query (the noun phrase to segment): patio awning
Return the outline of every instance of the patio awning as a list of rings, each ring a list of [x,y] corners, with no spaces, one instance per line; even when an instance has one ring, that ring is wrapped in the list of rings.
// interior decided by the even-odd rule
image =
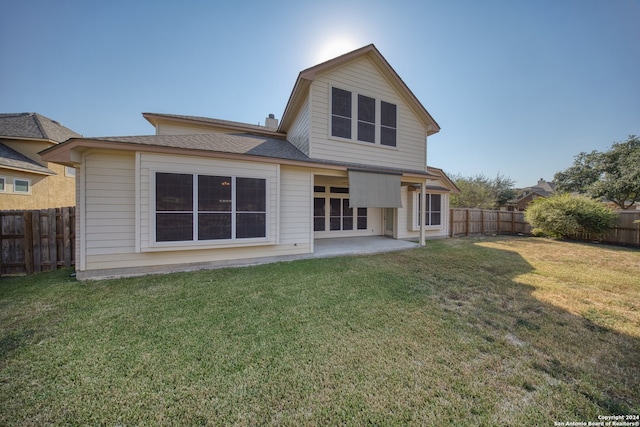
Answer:
[[[401,198],[401,175],[394,173],[387,173],[373,172],[358,170],[349,170],[349,195],[350,207],[355,208],[359,207],[376,208],[397,208],[402,207]]]

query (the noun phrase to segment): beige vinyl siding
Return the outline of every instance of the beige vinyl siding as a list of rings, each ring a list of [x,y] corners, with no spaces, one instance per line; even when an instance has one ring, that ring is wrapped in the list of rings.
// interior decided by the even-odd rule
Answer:
[[[85,229],[82,235],[87,259],[96,256],[133,252],[135,243],[135,156],[132,152],[124,154],[115,152],[95,152],[85,156],[84,167],[84,221]]]
[[[309,169],[283,166],[282,165],[280,177],[281,198],[280,215],[281,244],[309,244],[311,237],[310,231],[312,226],[312,198],[310,194],[313,184],[313,175]]]
[[[407,186],[401,186],[401,199],[403,208],[398,208],[396,217],[395,217],[397,229],[396,232],[398,239],[406,239],[414,236],[409,230],[411,229],[410,224],[413,205],[411,201],[412,192],[409,192]]]
[[[127,153],[120,154],[101,152],[95,152],[87,157],[81,173],[87,171],[81,191],[86,199],[84,211],[77,216],[78,225],[85,228],[81,236],[86,252],[79,269],[79,278],[104,277],[213,267],[243,260],[256,260],[277,256],[297,255],[311,253],[312,245],[309,229],[310,211],[311,172],[305,168],[283,167],[281,171],[278,165],[200,158],[185,156],[171,156],[142,153],[138,155],[139,163],[136,169],[136,155]],[[201,172],[264,177],[269,180],[268,211],[268,233],[270,241],[229,247],[214,247],[164,248],[160,252],[144,251],[151,248],[150,193],[149,175],[158,169],[178,172]],[[138,175],[139,200],[138,207],[140,211],[136,217],[136,175]],[[275,244],[281,227],[280,244]],[[143,250],[136,250],[136,238],[140,239],[137,246]]]
[[[357,163],[417,170],[426,170],[426,128],[395,90],[368,59],[362,58],[329,73],[318,77],[311,85],[311,156],[318,159],[337,160]],[[354,140],[350,141],[330,137],[330,94],[332,86],[397,105],[397,147],[387,147]]]
[[[309,155],[309,143],[310,121],[309,97],[307,97],[304,102],[302,107],[299,112],[287,134],[287,140],[290,142],[306,155]]]

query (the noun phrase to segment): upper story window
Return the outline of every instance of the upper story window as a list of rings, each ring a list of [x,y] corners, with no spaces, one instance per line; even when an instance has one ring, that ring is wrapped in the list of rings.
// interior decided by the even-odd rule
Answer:
[[[336,88],[332,88],[332,136],[336,136],[351,139],[352,115],[352,96],[351,92]]]
[[[4,177],[0,177],[0,192],[5,192],[5,179]]]
[[[397,146],[397,106],[394,104],[338,88],[332,86],[331,97],[331,136],[349,139],[392,147]]]
[[[382,145],[391,146],[396,147],[397,120],[397,105],[381,101],[381,139],[380,141]]]
[[[376,119],[375,99],[362,95],[358,95],[358,140],[366,142],[375,143],[375,117]]]

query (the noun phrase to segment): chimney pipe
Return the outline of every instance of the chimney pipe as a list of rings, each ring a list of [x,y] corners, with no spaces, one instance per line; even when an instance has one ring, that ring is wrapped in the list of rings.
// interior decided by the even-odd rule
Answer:
[[[265,120],[265,127],[269,128],[274,130],[278,128],[278,119],[275,119],[275,118],[274,114],[269,114],[267,118]]]

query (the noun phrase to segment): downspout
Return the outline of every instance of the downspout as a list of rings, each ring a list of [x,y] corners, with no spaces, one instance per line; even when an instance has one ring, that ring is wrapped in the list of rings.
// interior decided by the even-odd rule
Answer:
[[[421,200],[420,207],[420,239],[419,244],[421,247],[426,245],[426,231],[425,227],[426,213],[426,181],[420,184],[421,193],[420,200]]]

